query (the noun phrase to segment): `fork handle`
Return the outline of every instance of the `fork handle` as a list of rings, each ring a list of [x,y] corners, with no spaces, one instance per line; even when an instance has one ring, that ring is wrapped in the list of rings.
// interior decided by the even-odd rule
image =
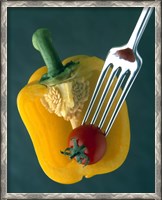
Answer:
[[[139,18],[136,25],[130,38],[128,42],[128,47],[132,49],[132,50],[136,50],[137,47],[143,33],[148,22],[152,12],[154,8],[152,7],[147,7],[143,8],[143,9]]]

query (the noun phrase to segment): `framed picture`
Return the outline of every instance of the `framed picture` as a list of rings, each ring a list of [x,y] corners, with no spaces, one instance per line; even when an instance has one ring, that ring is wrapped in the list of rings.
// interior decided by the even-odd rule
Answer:
[[[161,60],[161,6],[160,1],[89,1],[9,1],[1,0],[1,126],[1,176],[1,198],[4,199],[161,199],[161,144],[160,140],[161,136]],[[40,164],[38,153],[35,149],[35,141],[28,132],[25,125],[22,120],[17,107],[17,97],[19,93],[28,83],[29,78],[36,70],[45,65],[44,61],[37,50],[33,47],[32,40],[33,33],[40,28],[47,28],[52,34],[53,42],[61,60],[77,55],[94,56],[100,59],[104,62],[111,47],[118,47],[127,43],[132,33],[142,11],[144,7],[152,7],[153,11],[138,46],[138,52],[143,61],[140,71],[126,99],[130,129],[130,144],[128,153],[125,160],[120,167],[107,173],[92,173],[92,178],[85,178],[83,173],[81,180],[78,179],[70,184],[53,180],[47,176]],[[67,179],[63,174],[60,180]],[[23,101],[28,101],[25,97]],[[114,147],[119,143],[114,143]],[[109,151],[109,145],[106,150]],[[46,140],[45,136],[42,140]]]

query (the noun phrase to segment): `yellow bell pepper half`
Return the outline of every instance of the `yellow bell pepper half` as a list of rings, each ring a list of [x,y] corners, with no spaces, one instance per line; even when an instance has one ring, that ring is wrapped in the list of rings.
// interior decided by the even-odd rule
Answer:
[[[26,127],[32,141],[40,165],[47,176],[58,183],[67,184],[72,184],[82,180],[83,177],[89,178],[95,175],[111,172],[120,167],[125,160],[129,151],[130,141],[130,129],[128,112],[126,103],[125,101],[106,139],[107,143],[107,148],[106,152],[101,160],[94,164],[85,166],[81,164],[77,163],[75,159],[70,159],[66,156],[60,153],[60,151],[66,149],[69,135],[71,133],[72,129],[71,123],[63,118],[58,116],[54,113],[50,113],[42,104],[40,100],[44,94],[48,93],[48,87],[44,84],[40,83],[42,76],[48,72],[48,67],[44,66],[35,71],[31,76],[27,84],[19,93],[17,99],[17,104],[20,115]],[[65,59],[62,63],[65,67],[67,63],[72,61],[79,64],[77,65],[84,70],[88,68],[93,71],[92,75],[88,78],[90,85],[89,97],[84,106],[81,113],[78,118],[79,125],[83,118],[90,99],[94,89],[101,70],[103,66],[104,61],[96,57],[91,57],[84,55],[79,55]],[[94,108],[92,112],[96,109]]]

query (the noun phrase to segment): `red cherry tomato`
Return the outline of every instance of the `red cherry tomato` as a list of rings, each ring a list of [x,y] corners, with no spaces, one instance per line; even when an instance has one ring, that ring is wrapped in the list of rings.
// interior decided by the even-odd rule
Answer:
[[[95,125],[81,125],[73,130],[69,136],[68,143],[69,148],[66,148],[64,152],[60,151],[65,155],[68,155],[71,159],[74,158],[75,158],[78,163],[86,165],[89,164],[93,164],[97,162],[102,158],[105,153],[106,149],[106,139],[103,133],[100,128],[93,126]]]

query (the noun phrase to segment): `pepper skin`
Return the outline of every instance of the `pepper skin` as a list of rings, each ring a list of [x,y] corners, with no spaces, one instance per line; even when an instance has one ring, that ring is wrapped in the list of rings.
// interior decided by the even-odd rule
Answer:
[[[64,120],[63,118],[51,113],[41,104],[40,99],[47,91],[47,87],[39,83],[40,78],[47,72],[47,67],[41,67],[31,76],[27,84],[19,93],[17,99],[17,104],[20,115],[26,127],[31,139],[39,162],[43,170],[48,177],[55,181],[59,183],[66,184],[72,184],[82,180],[83,177],[89,178],[95,175],[100,174],[111,172],[118,168],[125,160],[127,156],[129,150],[130,142],[130,129],[128,113],[126,102],[125,101],[123,105],[110,132],[106,138],[107,144],[107,149],[105,154],[101,160],[94,164],[85,166],[79,164],[73,159],[71,160],[67,157],[60,153],[60,150],[64,150],[67,146],[68,137],[72,130],[70,122]],[[89,98],[84,107],[79,120],[81,124],[81,122],[85,112],[96,83],[98,77],[103,65],[104,61],[96,57],[82,56],[75,56],[68,58],[63,61],[63,65],[71,61],[79,61],[79,66],[86,68],[87,65],[93,69],[95,67],[96,69],[92,76],[89,78],[90,84],[90,91]]]

